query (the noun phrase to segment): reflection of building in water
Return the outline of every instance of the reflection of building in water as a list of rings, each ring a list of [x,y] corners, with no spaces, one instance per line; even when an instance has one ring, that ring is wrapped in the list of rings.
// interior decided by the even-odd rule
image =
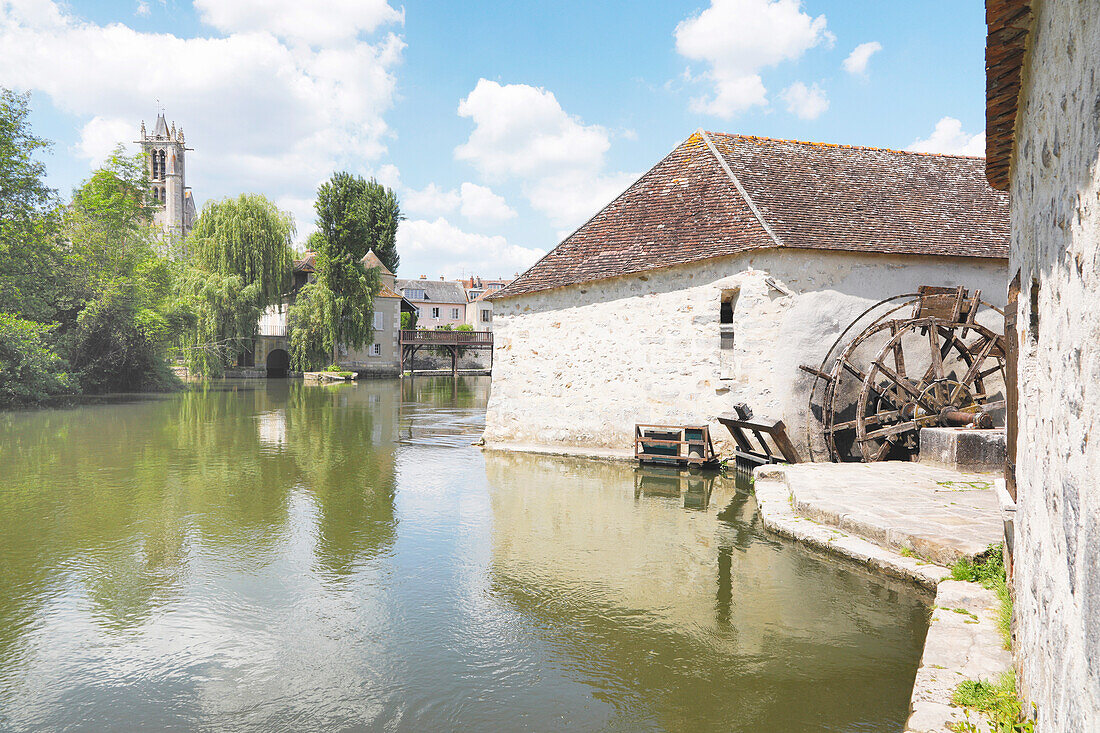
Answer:
[[[278,448],[284,447],[286,443],[286,415],[284,410],[280,409],[257,414],[257,420],[260,443],[266,446]]]
[[[653,624],[746,654],[770,645],[794,643],[779,637],[818,638],[822,644],[858,630],[898,624],[900,609],[874,602],[873,595],[887,592],[882,583],[831,561],[767,537],[760,531],[754,503],[748,494],[735,492],[732,480],[688,477],[682,481],[660,474],[637,475],[630,465],[524,454],[486,452],[486,468],[493,513],[493,574],[503,588],[542,599],[535,607],[569,606],[576,614],[641,613]],[[844,623],[837,624],[838,606],[848,606]]]

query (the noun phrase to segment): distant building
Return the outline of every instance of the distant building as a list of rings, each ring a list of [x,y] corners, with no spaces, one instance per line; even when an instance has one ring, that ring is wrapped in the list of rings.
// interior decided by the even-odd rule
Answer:
[[[186,183],[185,153],[187,149],[182,127],[177,130],[174,122],[169,127],[162,112],[158,115],[153,135],[148,135],[142,120],[139,140],[149,176],[152,197],[158,203],[153,220],[167,234],[182,237],[190,232],[197,217],[197,211],[192,194]]]
[[[418,315],[417,324],[419,328],[432,329],[449,326],[453,328],[466,323],[467,296],[462,281],[430,280],[423,276],[418,280],[396,279],[396,287],[400,294],[415,306]]]
[[[336,363],[339,367],[363,376],[399,376],[401,364],[399,339],[402,311],[412,312],[414,306],[403,298],[395,289],[395,277],[373,252],[368,252],[360,261],[365,270],[379,268],[382,289],[374,296],[373,311],[373,341],[356,350],[342,344],[338,345]],[[253,353],[248,356],[247,366],[255,365],[266,369],[269,376],[285,376],[289,366],[287,312],[297,293],[304,285],[315,280],[315,257],[313,252],[307,251],[302,259],[294,262],[292,290],[284,302],[267,308],[261,316]]]
[[[475,330],[492,331],[492,322],[493,302],[487,298],[492,294],[501,290],[510,283],[512,279],[484,279],[477,276],[472,276],[461,281],[466,292],[468,302],[466,310],[466,323]]]

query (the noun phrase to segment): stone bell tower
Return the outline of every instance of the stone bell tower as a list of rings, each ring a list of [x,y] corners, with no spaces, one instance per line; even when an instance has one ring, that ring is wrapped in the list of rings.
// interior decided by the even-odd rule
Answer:
[[[170,128],[161,112],[157,117],[155,129],[151,135],[147,134],[144,122],[141,122],[140,141],[149,176],[152,197],[158,206],[153,218],[166,234],[182,237],[190,232],[197,212],[190,190],[186,184],[185,152],[190,149],[186,147],[182,128],[177,130],[174,121]]]

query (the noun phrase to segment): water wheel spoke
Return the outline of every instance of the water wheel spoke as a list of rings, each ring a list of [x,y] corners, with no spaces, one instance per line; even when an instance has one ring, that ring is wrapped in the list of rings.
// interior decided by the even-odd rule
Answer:
[[[937,379],[945,378],[943,364],[945,354],[941,350],[941,345],[939,339],[940,334],[939,329],[934,323],[928,327],[928,335],[932,360],[931,364],[932,374]],[[950,348],[950,339],[946,347]]]
[[[915,419],[901,423],[899,423],[866,433],[866,438],[869,439],[887,438],[919,428],[919,423]]]
[[[986,338],[985,342],[975,356],[974,359],[965,375],[959,380],[961,385],[971,384],[979,374],[981,366],[989,356],[992,349],[996,342],[996,338]]]
[[[891,437],[883,441],[883,442],[879,447],[875,454],[872,458],[872,462],[877,462],[882,460],[885,458],[894,442],[895,438]]]
[[[892,337],[892,349],[894,354],[895,368],[897,373],[902,377],[907,377],[904,358],[904,353],[900,339],[896,338],[899,332],[899,325],[897,321],[890,321],[890,330]]]
[[[891,403],[900,409],[904,405],[905,401],[895,390],[885,389],[873,384],[868,384],[868,388],[881,398]],[[869,377],[856,367],[845,360],[841,362],[844,368],[852,374],[859,381],[866,384]]]
[[[888,378],[894,382],[906,392],[917,402],[933,413],[937,411],[933,405],[925,401],[920,391],[909,384],[907,380],[902,379],[898,374],[883,364],[879,363],[876,367]],[[900,408],[904,406],[904,401],[899,400],[895,404]]]
[[[863,420],[866,425],[872,423],[877,424],[892,419],[898,418],[901,414],[901,410],[893,410],[891,411],[881,412],[866,416]],[[855,428],[857,424],[858,420],[853,420],[831,425],[824,429],[828,432],[838,432]]]

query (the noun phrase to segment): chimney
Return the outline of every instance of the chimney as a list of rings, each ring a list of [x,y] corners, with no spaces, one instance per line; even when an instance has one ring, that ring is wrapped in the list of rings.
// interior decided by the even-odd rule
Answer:
[[[444,281],[444,276],[440,276],[440,281]]]
[[[421,275],[420,274],[419,279],[424,280],[428,279],[426,275]]]

